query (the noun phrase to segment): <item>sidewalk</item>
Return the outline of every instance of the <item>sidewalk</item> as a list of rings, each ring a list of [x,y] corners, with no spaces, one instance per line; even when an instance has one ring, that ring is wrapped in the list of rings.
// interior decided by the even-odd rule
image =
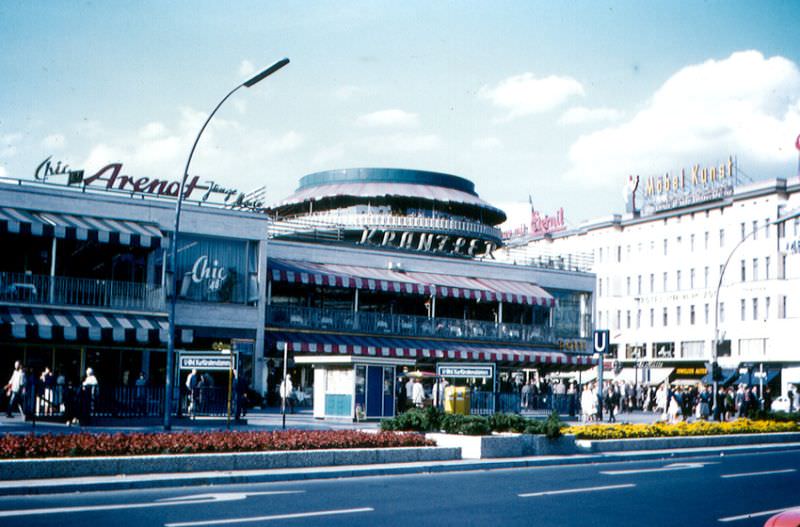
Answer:
[[[119,419],[118,423],[98,426],[73,426],[69,427],[62,423],[40,422],[27,422],[18,414],[13,418],[8,418],[0,412],[0,433],[54,433],[103,432],[107,433],[126,432],[163,432],[163,427],[159,424],[155,424],[140,426],[132,425],[124,419]],[[293,414],[286,413],[286,428],[308,430],[371,430],[378,429],[380,425],[379,421],[322,420],[314,418],[310,409],[304,408]],[[282,429],[282,416],[278,408],[251,410],[246,417],[247,424],[241,424],[231,420],[230,425],[231,430],[273,431]],[[221,430],[228,429],[224,418],[198,418],[192,422],[182,421],[173,425],[172,431]],[[659,419],[661,415],[648,412],[638,411],[616,415],[617,423],[653,423]],[[580,424],[577,419],[562,414],[561,420],[570,425]],[[542,419],[547,416],[541,413],[533,414],[523,413],[523,416]]]

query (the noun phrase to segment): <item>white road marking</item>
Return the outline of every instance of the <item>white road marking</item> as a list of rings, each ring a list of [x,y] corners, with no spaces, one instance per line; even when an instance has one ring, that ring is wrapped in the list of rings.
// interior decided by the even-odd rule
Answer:
[[[14,517],[18,516],[75,513],[85,512],[119,510],[157,507],[215,503],[220,502],[245,500],[249,495],[264,494],[289,494],[305,492],[297,489],[297,491],[275,491],[264,493],[229,493],[207,494],[164,499],[154,502],[81,506],[33,509],[11,510],[0,510],[0,517]]]
[[[695,463],[675,463],[658,468],[642,469],[634,469],[610,471],[602,471],[599,473],[606,475],[626,475],[646,473],[651,473],[671,471],[691,469],[702,468],[706,465],[716,463],[702,462]]]
[[[767,471],[746,473],[730,474],[721,475],[721,478],[731,478],[744,477],[757,476],[788,473],[796,472],[796,469],[783,469],[779,470]]]
[[[535,497],[553,495],[576,493],[590,492],[628,488],[635,487],[635,484],[622,484],[620,485],[612,485],[608,486],[592,487],[547,491],[532,493],[517,494],[520,497]]]
[[[334,510],[306,512],[304,513],[292,513],[277,515],[255,517],[212,520],[189,522],[169,523],[164,525],[164,527],[191,527],[213,525],[225,525],[239,523],[262,522],[266,521],[292,519],[333,515],[349,514],[363,512],[374,512],[373,508],[366,507],[361,508]]]
[[[736,516],[727,517],[718,519],[719,522],[730,522],[764,516],[769,516],[783,512],[789,509],[797,508],[799,506],[792,506],[784,508],[766,511],[762,511]]]

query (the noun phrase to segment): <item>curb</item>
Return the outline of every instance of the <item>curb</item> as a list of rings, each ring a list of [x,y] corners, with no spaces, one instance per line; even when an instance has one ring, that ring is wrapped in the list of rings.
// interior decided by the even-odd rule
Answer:
[[[800,449],[800,443],[782,443],[739,446],[695,448],[668,450],[573,455],[569,456],[545,456],[496,460],[473,460],[435,461],[378,465],[310,467],[290,469],[251,470],[244,471],[143,475],[128,476],[124,475],[87,478],[76,478],[25,480],[0,482],[0,496],[23,495],[39,495],[84,492],[111,491],[178,487],[257,483],[285,482],[328,479],[474,471],[613,463],[618,462],[703,457],[716,455],[790,451]]]

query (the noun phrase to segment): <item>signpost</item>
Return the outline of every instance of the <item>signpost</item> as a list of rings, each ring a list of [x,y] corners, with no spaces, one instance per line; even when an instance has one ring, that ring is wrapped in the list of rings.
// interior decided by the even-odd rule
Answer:
[[[598,419],[602,422],[603,408],[603,381],[604,355],[607,351],[609,347],[610,334],[610,330],[595,330],[593,334],[593,348],[595,353],[599,354],[598,367],[598,375],[597,380],[598,386],[597,391],[598,407]]]

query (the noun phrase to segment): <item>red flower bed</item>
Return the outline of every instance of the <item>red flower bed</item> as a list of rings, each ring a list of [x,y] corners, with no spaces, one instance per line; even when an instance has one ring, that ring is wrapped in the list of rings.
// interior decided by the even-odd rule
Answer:
[[[399,434],[390,432],[370,433],[354,431],[312,431],[292,430],[276,432],[227,432],[139,433],[93,434],[89,433],[54,435],[5,435],[0,438],[0,458],[33,458],[56,457],[146,455],[160,454],[209,453],[335,449],[380,448],[422,446],[434,446],[434,443],[417,434]]]

